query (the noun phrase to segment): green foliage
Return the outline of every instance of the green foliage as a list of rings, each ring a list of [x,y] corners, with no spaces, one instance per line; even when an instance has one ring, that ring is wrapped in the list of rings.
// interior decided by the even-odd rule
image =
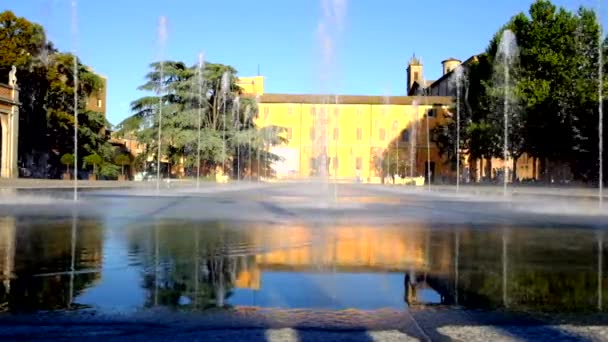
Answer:
[[[75,159],[73,155],[69,153],[67,153],[61,156],[60,162],[64,165],[69,166],[74,165],[74,163]]]
[[[78,156],[97,153],[107,160],[113,152],[105,132],[110,126],[101,113],[85,111],[87,98],[103,86],[103,80],[78,60],[77,68],[79,88],[74,90],[74,58],[72,54],[58,52],[46,38],[44,29],[39,25],[17,16],[10,11],[0,12],[0,82],[6,82],[5,78],[12,65],[16,65],[18,82],[21,92],[20,129],[29,133],[19,135],[19,159],[26,160],[37,153],[48,154],[52,156],[73,153],[74,101],[74,91],[78,94],[79,147]],[[51,158],[50,162],[53,170],[61,163],[60,158]]]
[[[99,155],[95,153],[84,157],[83,162],[83,168],[87,168],[88,166],[92,166],[93,168],[93,173],[97,175],[97,167],[101,164],[103,163],[103,158]]]
[[[129,155],[125,154],[120,154],[115,157],[114,160],[116,164],[122,166],[129,165],[131,162]]]
[[[24,18],[18,17],[11,11],[5,11],[0,13],[0,50],[2,53],[0,56],[0,73],[3,83],[7,83],[5,77],[13,64],[20,69],[27,69],[34,63],[35,59],[44,49],[46,37],[42,26],[30,22]]]
[[[131,159],[129,155],[127,154],[118,154],[114,159],[114,161],[116,164],[121,166],[121,174],[124,175],[124,166],[128,165],[131,163]]]
[[[105,161],[103,161],[100,165],[99,163],[98,174],[101,176],[107,178],[116,178],[119,174],[119,172],[120,168],[116,165],[112,163]]]
[[[255,127],[254,120],[257,115],[257,105],[254,99],[239,97],[241,91],[236,82],[236,70],[230,66],[212,63],[206,63],[201,73],[196,65],[189,67],[184,63],[177,61],[164,61],[163,66],[163,77],[161,81],[160,62],[152,63],[151,70],[146,76],[147,82],[138,89],[157,93],[155,95],[145,96],[132,102],[131,107],[133,114],[118,125],[116,135],[134,137],[146,146],[146,157],[157,158],[159,120],[159,114],[162,109],[162,154],[173,164],[183,163],[187,169],[196,169],[199,151],[202,165],[209,171],[225,163],[227,172],[232,172],[234,177],[239,165],[244,165],[244,158],[253,154],[262,156],[266,165],[279,158],[265,151],[268,146],[284,143],[285,139],[280,136],[284,129],[277,127],[269,127],[262,129]],[[228,88],[225,93],[222,88],[222,77],[227,74]],[[199,146],[199,120],[200,122],[200,149]],[[159,93],[162,84],[162,97]]]
[[[515,33],[520,52],[519,63],[512,67],[512,93],[509,97],[512,110],[509,114],[508,147],[510,155],[516,159],[523,153],[540,159],[569,165],[577,178],[586,181],[595,181],[597,174],[598,71],[598,51],[599,25],[595,14],[591,9],[580,8],[576,13],[557,7],[547,0],[537,0],[530,7],[528,14],[520,13],[515,16],[495,34],[484,54],[466,68],[466,79],[461,96],[461,134],[462,152],[467,153],[474,159],[485,157],[502,157],[502,129],[504,122],[502,107],[504,88],[503,80],[495,77],[503,72],[497,58],[498,47],[503,31],[509,29]],[[454,119],[434,130],[432,136],[443,154],[453,159],[456,137]],[[549,176],[551,170],[540,170],[545,177]],[[602,47],[605,54],[608,50],[605,43]]]

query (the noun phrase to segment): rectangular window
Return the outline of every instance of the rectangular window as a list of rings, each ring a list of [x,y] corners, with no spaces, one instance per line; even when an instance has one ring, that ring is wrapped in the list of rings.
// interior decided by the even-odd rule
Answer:
[[[410,134],[409,130],[404,130],[401,134],[401,141],[404,142],[409,142],[410,138]]]
[[[359,170],[362,168],[362,159],[361,157],[357,157],[356,160],[356,169]]]
[[[339,165],[338,158],[337,156],[333,158],[333,167],[334,169],[338,169]]]
[[[380,128],[382,129],[379,129],[379,140],[381,141],[385,141],[386,137],[386,132],[384,128]]]
[[[339,108],[334,108],[334,115],[337,116],[339,115]]]
[[[292,128],[290,127],[288,128],[287,129],[287,139],[290,140],[292,139]]]
[[[333,140],[338,140],[339,138],[339,127],[338,129],[337,127],[333,129]]]
[[[414,81],[418,81],[419,77],[419,73],[418,72],[414,72]]]
[[[99,99],[97,101],[97,107],[100,108],[102,107],[102,101],[103,100]]]
[[[316,114],[316,109],[315,107],[311,107],[310,110],[310,114],[313,116],[317,115]]]
[[[429,109],[427,112],[427,116],[430,117],[435,117],[436,115],[436,110],[433,108]]]
[[[357,128],[356,134],[357,136],[357,140],[362,140],[363,132],[362,133],[362,128]]]
[[[311,127],[310,130],[310,139],[314,141],[315,139],[315,131],[314,127]]]
[[[292,107],[288,107],[288,111],[287,109],[288,115],[292,115],[293,114]]]
[[[269,115],[269,107],[264,107],[264,115],[267,116]]]
[[[314,170],[316,167],[316,159],[314,158],[310,158],[309,162],[309,166],[311,170]]]

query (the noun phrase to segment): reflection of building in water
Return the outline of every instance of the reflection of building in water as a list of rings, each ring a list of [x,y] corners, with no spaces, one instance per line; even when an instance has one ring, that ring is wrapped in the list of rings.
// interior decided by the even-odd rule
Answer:
[[[15,242],[15,218],[4,217],[6,218],[0,218],[0,278],[3,288],[1,292],[8,293],[10,290],[10,279],[13,272],[14,264]],[[3,304],[0,299],[0,308]]]
[[[14,218],[0,218],[0,294],[0,310],[38,310],[66,308],[71,302],[70,293],[76,296],[83,290],[99,279],[101,273],[94,271],[70,275],[71,261],[74,260],[74,271],[101,269],[103,232],[96,221],[79,221],[77,227],[74,254],[72,259],[72,231],[71,222],[67,221],[34,223],[23,223]]]
[[[312,271],[323,270],[342,272],[404,272],[413,268],[421,272],[428,272],[431,260],[428,251],[428,230],[417,227],[398,228],[338,227],[327,230],[318,230],[302,227],[300,228],[287,228],[273,230],[264,243],[271,251],[256,255],[254,264],[242,270],[237,277],[236,286],[242,288],[259,289],[261,276],[264,271],[282,270],[291,271],[308,270]],[[447,242],[446,246],[432,246],[441,249],[449,247]],[[438,260],[442,263],[449,263],[449,260]],[[446,252],[441,257],[451,257]]]

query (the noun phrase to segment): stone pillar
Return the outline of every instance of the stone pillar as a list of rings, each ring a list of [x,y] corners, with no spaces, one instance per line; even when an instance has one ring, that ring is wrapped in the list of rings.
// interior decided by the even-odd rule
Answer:
[[[0,85],[0,122],[2,129],[2,151],[0,166],[0,177],[5,178],[17,178],[19,174],[18,165],[18,143],[19,121],[19,92],[17,87],[16,70],[14,66],[9,74],[9,85]]]
[[[0,177],[5,178],[9,178],[9,146],[10,148],[9,139],[9,128],[8,126],[9,118],[8,114],[0,113],[0,123],[2,130],[2,139],[1,158],[1,162]]]
[[[0,277],[6,291],[10,291],[10,279],[13,273],[14,269],[15,246],[16,238],[16,228],[15,219],[10,217],[0,219]]]
[[[18,159],[18,152],[19,130],[19,106],[17,105],[19,97],[19,92],[14,84],[11,94],[13,103],[12,110],[10,116],[10,126],[9,130],[10,148],[9,169],[10,173],[9,178],[19,178]]]

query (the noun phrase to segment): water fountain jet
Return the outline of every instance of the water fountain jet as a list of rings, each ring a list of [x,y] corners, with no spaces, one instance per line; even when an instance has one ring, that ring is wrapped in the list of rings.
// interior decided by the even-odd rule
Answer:
[[[160,165],[161,167],[162,147],[162,125],[163,103],[163,95],[164,63],[164,47],[166,42],[167,36],[167,19],[164,15],[159,18],[158,35],[160,50],[160,68],[159,83],[158,94],[159,98],[158,121],[158,134],[157,141],[158,139],[157,148],[157,170],[156,187],[157,195],[160,191],[161,172]]]
[[[74,202],[78,200],[78,85],[79,87],[78,78],[78,62],[76,54],[77,25],[77,0],[72,0],[71,6],[72,10],[72,23],[73,45],[73,67],[74,89],[74,106],[73,110],[74,120],[74,171],[73,198]]]
[[[503,196],[507,197],[507,188],[509,176],[507,174],[507,162],[509,154],[508,145],[509,123],[510,100],[512,100],[511,88],[511,70],[517,57],[519,56],[516,36],[512,31],[507,29],[502,34],[498,48],[497,55],[497,60],[502,69],[504,79],[503,108],[504,121],[503,136],[503,159],[504,165],[503,170]]]
[[[456,84],[457,97],[456,118],[456,149],[455,153],[456,157],[456,191],[459,192],[460,182],[460,125],[461,107],[460,103],[461,99],[461,88],[464,76],[464,71],[462,66],[458,66],[454,71],[454,75]]]
[[[197,150],[197,177],[196,186],[198,190],[200,187],[200,177],[201,155],[201,137],[202,117],[203,95],[203,76],[204,62],[204,58],[202,53],[200,53],[198,63],[198,125]]]
[[[599,178],[598,183],[598,197],[600,210],[603,206],[603,149],[604,145],[603,140],[603,80],[604,76],[603,63],[603,46],[604,44],[603,27],[601,23],[601,0],[598,0],[597,18],[599,27],[598,42],[598,115],[598,142],[599,146],[598,165]]]
[[[226,124],[227,98],[229,89],[230,77],[229,72],[225,71],[222,75],[221,82],[221,90],[223,102],[222,123],[222,144],[223,142],[222,149],[222,177],[224,177],[226,170]]]

